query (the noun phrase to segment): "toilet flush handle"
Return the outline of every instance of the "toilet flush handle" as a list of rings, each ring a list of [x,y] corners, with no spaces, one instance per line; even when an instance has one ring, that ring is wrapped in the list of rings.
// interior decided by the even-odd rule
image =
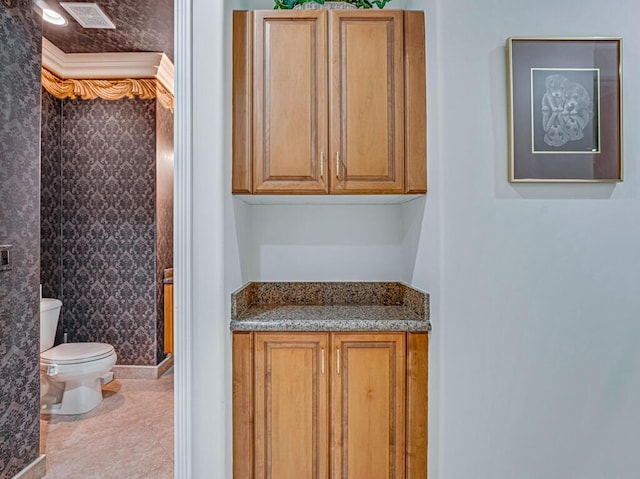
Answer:
[[[56,376],[58,373],[58,369],[56,364],[51,364],[47,366],[47,375],[50,376]]]

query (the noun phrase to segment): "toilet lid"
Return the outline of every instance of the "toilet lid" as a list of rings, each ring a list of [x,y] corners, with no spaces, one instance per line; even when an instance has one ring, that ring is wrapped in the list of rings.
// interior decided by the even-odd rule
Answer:
[[[112,345],[104,343],[84,342],[82,343],[64,343],[42,352],[40,355],[41,362],[46,364],[50,363],[63,364],[86,362],[98,360],[108,356],[114,353],[114,349]]]

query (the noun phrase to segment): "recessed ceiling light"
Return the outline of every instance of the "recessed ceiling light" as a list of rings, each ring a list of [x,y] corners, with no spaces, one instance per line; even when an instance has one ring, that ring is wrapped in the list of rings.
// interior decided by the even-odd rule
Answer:
[[[67,19],[56,11],[51,8],[48,3],[44,0],[35,0],[35,4],[38,6],[41,11],[42,18],[49,23],[61,26],[64,26],[68,24]]]
[[[67,25],[67,20],[61,15],[55,11],[51,9],[47,8],[42,8],[42,16],[44,20],[52,24],[57,25]]]

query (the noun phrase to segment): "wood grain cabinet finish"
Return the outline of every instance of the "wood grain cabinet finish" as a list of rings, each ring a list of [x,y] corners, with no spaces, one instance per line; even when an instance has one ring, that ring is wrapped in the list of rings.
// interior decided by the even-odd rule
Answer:
[[[427,472],[427,373],[428,339],[425,333],[233,333],[233,439],[234,479],[286,479],[290,478],[329,479],[392,478],[425,479]]]
[[[324,334],[289,334],[255,333],[255,479],[278,479],[328,479],[328,383],[325,358],[328,350],[328,336]]]
[[[276,194],[348,194],[421,193],[426,191],[426,115],[424,29],[424,16],[421,11],[310,11],[234,11],[233,110],[233,193]]]
[[[405,420],[405,334],[400,333],[376,334],[347,334],[333,334],[332,345],[338,359],[331,383],[332,411],[332,477],[347,479],[371,479],[404,478]]]
[[[327,130],[327,73],[326,16],[320,11],[305,12],[293,11],[286,12],[256,11],[254,15],[254,79],[253,112],[253,176],[255,193],[273,193],[286,191],[300,193],[328,193],[326,178]]]
[[[164,301],[163,305],[164,319],[164,352],[173,354],[173,334],[174,326],[173,303],[173,284],[163,284],[163,293]]]
[[[330,140],[332,157],[335,161],[334,172],[331,176],[332,193],[404,193],[404,166],[403,11],[372,11],[363,15],[359,12],[331,11],[329,15],[329,26],[331,50],[330,61]]]

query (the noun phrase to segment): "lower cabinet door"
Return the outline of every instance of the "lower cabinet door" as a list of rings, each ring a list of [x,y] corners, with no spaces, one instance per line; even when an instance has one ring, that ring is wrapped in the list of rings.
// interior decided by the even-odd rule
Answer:
[[[332,416],[331,420],[332,442],[331,462],[332,478],[349,479],[401,479],[405,477],[405,433],[406,335],[402,333],[333,333],[331,339],[333,364],[331,378]]]
[[[329,412],[328,379],[328,333],[255,333],[255,479],[328,479]]]

